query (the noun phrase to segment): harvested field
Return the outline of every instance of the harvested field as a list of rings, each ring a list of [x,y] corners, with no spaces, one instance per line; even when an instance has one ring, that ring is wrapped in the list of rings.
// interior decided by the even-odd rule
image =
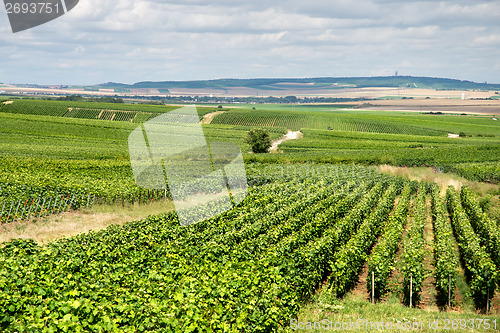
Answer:
[[[364,110],[404,111],[433,112],[462,113],[468,113],[490,115],[500,115],[500,101],[496,100],[472,100],[450,99],[402,99],[398,100],[380,100],[374,101],[364,104],[362,102],[352,103],[352,105]]]
[[[271,96],[278,97],[292,96],[304,97],[362,98],[376,99],[381,98],[407,98],[424,99],[428,97],[432,100],[441,99],[452,99],[461,100],[463,95],[466,99],[484,99],[495,96],[496,91],[481,91],[441,90],[414,88],[380,87],[366,87],[360,88],[344,86],[284,83],[258,87],[229,87],[191,88],[169,88],[169,96],[190,96],[237,97],[267,97]],[[87,94],[103,96],[166,96],[162,93],[156,88],[133,88],[127,93],[120,92],[113,89],[102,89],[91,91],[87,91],[80,87],[24,87],[8,86],[1,89],[8,93],[21,94],[53,94],[57,95],[70,94]]]

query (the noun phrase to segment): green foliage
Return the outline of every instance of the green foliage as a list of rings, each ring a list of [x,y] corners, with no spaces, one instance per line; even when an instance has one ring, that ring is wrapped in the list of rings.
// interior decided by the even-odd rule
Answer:
[[[367,164],[379,164],[388,163],[401,166],[440,166],[446,171],[454,171],[453,165],[460,163],[483,162],[490,161],[489,165],[484,166],[493,173],[498,164],[492,161],[500,161],[500,138],[465,138],[459,140],[433,136],[353,132],[318,130],[307,129],[302,130],[304,137],[299,140],[290,140],[281,144],[280,148],[287,154],[286,158],[291,161],[352,162]],[[481,173],[481,164],[475,168]],[[483,171],[486,177],[487,172]]]
[[[272,110],[231,109],[213,119],[212,124],[204,126],[204,132],[215,138],[228,138],[245,149],[243,131],[256,127],[265,127],[273,140],[289,129],[300,130],[304,133],[303,139],[284,142],[280,147],[286,153],[271,157],[264,155],[244,156],[247,161],[308,162],[353,162],[365,164],[388,164],[404,166],[435,165],[447,171],[454,171],[470,179],[497,182],[500,157],[500,129],[498,124],[485,117],[396,113],[356,111],[339,111],[331,107],[301,107],[298,112],[284,106],[274,106]],[[2,121],[9,120],[1,128],[7,127],[9,133],[0,134],[1,143],[15,142],[17,146],[0,147],[2,152],[12,154],[28,154],[25,144],[17,144],[34,140],[19,140],[11,134],[20,128],[35,130],[30,135],[39,134],[39,128],[49,127],[43,134],[58,133],[73,137],[81,132],[87,139],[94,138],[93,147],[106,146],[93,156],[107,155],[110,147],[115,148],[120,140],[122,156],[127,154],[123,137],[100,143],[94,139],[103,137],[102,133],[96,133],[97,128],[106,128],[108,135],[128,126],[127,122],[142,123],[160,114],[176,108],[167,106],[67,101],[15,100],[12,104],[0,104],[0,112],[5,112]],[[469,137],[459,140],[446,138],[447,133],[457,133],[462,131],[476,135],[487,135],[492,137]],[[79,123],[62,122],[60,115],[82,119],[93,119],[95,122]],[[40,114],[53,115],[51,125],[47,117],[29,117],[21,118],[21,114]],[[216,106],[198,109],[200,116],[218,110]],[[67,149],[52,145],[58,156]],[[87,145],[83,144],[79,146],[85,154],[91,154],[92,150],[85,151]],[[30,149],[29,153],[38,154],[39,149]],[[51,146],[52,142],[47,140],[43,146]],[[109,120],[105,122],[97,122],[97,118]],[[69,144],[68,140],[63,140],[63,145]],[[111,124],[110,119],[114,120],[116,124]],[[334,130],[326,131],[327,126]],[[32,126],[37,119],[37,126]],[[485,162],[489,164],[473,164]]]
[[[72,94],[74,95],[70,95],[62,97],[57,98],[58,101],[82,101],[85,99],[80,95],[76,95]]]
[[[329,203],[330,199],[324,201],[311,219],[309,217],[301,229],[296,232],[289,235],[270,249],[267,255],[277,258],[277,262],[281,267],[281,271],[287,278],[301,300],[307,300],[312,295],[319,284],[326,278],[330,271],[329,262],[333,256],[334,251],[327,245],[331,243],[331,238],[327,236],[328,231],[335,228],[335,222],[347,214],[361,196],[363,191],[367,189],[364,183],[355,189],[353,193],[345,195],[346,188],[341,192],[335,194],[336,199],[334,204]]]
[[[38,253],[39,248],[37,242],[33,240],[29,239],[25,240],[26,239],[14,239],[4,244],[0,249],[1,254],[7,256],[28,255],[32,255]]]
[[[460,194],[461,200],[463,207],[469,218],[469,220],[474,230],[479,237],[480,244],[485,248],[500,271],[500,226],[490,219],[487,214],[484,213],[478,203],[477,199],[471,191],[466,186],[462,186]]]
[[[367,132],[390,133],[399,133],[421,135],[444,135],[443,131],[419,127],[395,121],[388,117],[375,117],[367,115],[360,116],[354,113],[318,112],[310,111],[312,112],[296,111],[288,112],[269,110],[259,110],[233,109],[215,118],[212,123],[217,124],[224,124],[267,127],[281,127],[289,129],[296,130],[307,128],[316,129],[323,129],[327,128],[337,131],[354,131]]]
[[[414,292],[418,294],[419,269],[417,264],[423,245],[418,248],[426,189],[421,184],[405,182],[358,165],[303,165],[285,163],[292,161],[387,163],[403,165],[446,165],[449,171],[454,163],[490,161],[493,170],[500,158],[499,137],[477,137],[454,140],[444,137],[448,132],[498,134],[498,126],[483,118],[336,111],[315,109],[310,111],[248,110],[231,110],[214,118],[213,124],[202,126],[208,142],[228,140],[245,148],[245,134],[255,126],[265,126],[270,139],[278,138],[288,129],[303,129],[305,138],[282,143],[286,154],[245,155],[246,161],[266,161],[274,164],[247,163],[247,175],[251,186],[249,195],[237,208],[206,221],[182,228],[173,214],[165,214],[40,246],[32,241],[15,240],[0,247],[0,327],[7,332],[97,331],[130,332],[173,331],[273,332],[285,326],[320,284],[329,278],[333,289],[340,296],[351,288],[380,232],[380,241],[369,260],[369,269],[375,270],[377,290],[383,291],[405,223],[410,193],[418,187],[415,220],[404,246],[406,269],[416,276]],[[140,190],[135,184],[128,159],[127,137],[138,124],[176,107],[71,101],[18,101],[0,106],[0,204],[32,201],[42,197],[92,193],[109,200],[137,198]],[[468,215],[453,212],[454,224],[459,242],[478,304],[484,304],[486,285],[492,295],[493,286],[481,276],[496,273],[482,245],[497,236],[479,230],[486,221],[474,205],[476,199],[465,192],[463,202]],[[451,233],[437,190],[432,187],[433,217],[436,239],[435,263],[438,297],[442,298],[449,274],[455,273]],[[472,227],[480,234],[480,243],[469,242]],[[396,195],[402,192],[392,216],[388,217]],[[218,109],[211,107],[198,110],[200,117]],[[462,170],[472,169],[472,165],[460,164]],[[473,225],[463,228],[468,217]],[[208,204],[202,209],[209,211],[214,208]]]
[[[452,166],[451,170],[459,175],[468,179],[482,182],[499,183],[500,181],[500,163],[496,162],[491,162],[487,163],[471,163],[457,164]]]
[[[431,188],[431,203],[434,234],[434,261],[436,285],[438,305],[443,306],[448,303],[448,297],[453,303],[456,284],[456,278],[459,265],[457,260],[458,256],[456,252],[453,237],[453,232],[447,215],[444,201],[440,195],[440,191],[437,185],[433,184]]]
[[[322,237],[322,230],[335,227],[335,220],[347,212],[368,185],[357,186],[351,195],[350,190],[355,184],[346,182],[353,176],[348,167],[333,166],[326,170],[325,176],[315,179],[306,177],[289,181],[277,179],[272,183],[251,189],[249,195],[237,209],[188,227],[181,227],[174,214],[165,214],[58,241],[42,247],[16,242],[5,244],[0,252],[0,325],[6,332],[25,331],[103,331],[126,332],[169,331],[177,332],[198,331],[271,332],[285,326],[297,313],[302,295],[312,292],[322,277],[321,267],[326,267],[332,256],[312,255],[310,244]],[[388,177],[367,172],[360,174],[360,181],[377,182]],[[380,194],[380,184],[377,192],[371,192],[374,199]],[[213,209],[208,205],[203,209]]]
[[[404,241],[403,264],[402,270],[403,280],[403,301],[406,305],[410,305],[410,289],[412,293],[411,301],[413,306],[417,305],[420,301],[423,281],[425,276],[423,265],[425,252],[424,247],[424,228],[426,216],[425,212],[426,192],[424,186],[421,184],[418,189],[417,196],[413,205],[413,215],[412,222]]]
[[[411,192],[411,187],[407,184],[404,188],[399,198],[393,214],[389,218],[382,232],[379,243],[375,246],[368,260],[368,269],[367,290],[372,295],[372,271],[373,273],[375,290],[374,291],[375,298],[378,299],[385,293],[386,289],[387,281],[391,273],[395,268],[395,254],[400,245],[401,240],[407,221],[407,215]]]
[[[56,101],[50,100],[15,100],[10,104],[0,104],[0,112],[18,114],[37,115],[41,115],[57,117],[64,117],[84,119],[93,119],[123,121],[128,121],[140,122],[134,119],[139,116],[139,119],[148,119],[158,115],[172,110],[179,107],[172,107],[138,104],[124,104],[122,100],[113,98],[83,99],[73,96],[66,96]]]
[[[493,262],[486,252],[485,248],[480,245],[480,242],[472,227],[469,219],[462,206],[459,198],[454,188],[450,186],[447,191],[447,202],[448,210],[451,216],[452,224],[462,257],[465,263],[472,295],[478,308],[482,308],[486,307],[486,302],[493,297],[499,274]]]
[[[297,315],[299,308],[329,276],[334,291],[340,296],[351,288],[377,237],[383,229],[381,243],[392,234],[387,231],[397,224],[403,225],[412,185],[397,178],[375,173],[372,169],[355,166],[327,165],[295,165],[290,168],[257,164],[248,166],[248,176],[257,186],[249,188],[249,195],[238,207],[208,220],[186,227],[180,227],[175,214],[169,213],[57,241],[46,246],[38,246],[35,242],[15,240],[0,246],[0,327],[7,332],[95,331],[134,332],[164,331],[179,332],[195,331],[272,332],[283,328]],[[389,217],[396,195],[403,190],[393,215]],[[212,206],[208,204],[201,209],[212,210]],[[424,193],[420,184],[419,194]]]
[[[328,237],[331,237],[333,250],[335,251],[347,243],[351,237],[356,231],[366,217],[370,214],[371,210],[375,207],[382,194],[386,184],[379,183],[370,190],[349,212],[350,213],[336,223],[336,227],[328,232]]]
[[[395,134],[402,134],[422,137],[426,136],[447,138],[448,143],[447,133],[465,132],[476,135],[486,135],[494,137],[500,135],[499,125],[487,118],[471,116],[435,115],[395,112],[348,111],[344,110],[339,111],[334,107],[298,106],[296,110],[287,106],[278,105],[272,108],[265,106],[257,110],[249,109],[231,109],[213,119],[212,124],[219,124],[268,127],[281,127],[286,129],[297,130],[311,129],[322,130],[328,129],[336,131]],[[420,142],[416,141],[414,147],[419,147]]]
[[[392,184],[385,192],[376,207],[367,218],[363,221],[355,235],[341,248],[335,254],[331,262],[332,273],[329,279],[331,288],[338,296],[342,296],[354,286],[357,280],[358,275],[369,254],[369,252],[376,240],[382,227],[382,223],[386,220],[393,206],[397,191],[395,184]]]
[[[139,188],[135,183],[129,162],[125,160],[72,160],[60,159],[0,157],[0,211],[4,208],[3,212],[0,217],[0,221],[4,222],[10,217],[11,222],[15,217],[16,207],[21,200],[21,206],[17,216],[22,216],[23,209],[28,215],[29,207],[33,204],[32,211],[36,207],[47,210],[49,202],[55,205],[57,200],[56,212],[60,207],[67,207],[70,203],[73,210],[87,203],[88,195],[96,197],[98,202],[105,202],[109,203],[124,200],[128,202],[145,202],[149,199],[159,199],[164,197],[164,192],[150,191]]]
[[[62,117],[68,110],[67,104],[64,102],[58,102],[42,100],[13,100],[13,102],[9,104],[0,104],[0,112],[4,112],[20,114],[43,115],[50,116]]]
[[[249,144],[253,153],[266,153],[271,146],[271,140],[266,130],[260,129],[253,129],[248,132],[247,137],[245,141]]]

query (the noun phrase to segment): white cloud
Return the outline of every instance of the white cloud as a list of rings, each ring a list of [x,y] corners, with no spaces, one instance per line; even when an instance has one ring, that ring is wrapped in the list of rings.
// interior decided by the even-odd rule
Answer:
[[[485,35],[474,38],[473,45],[478,46],[500,46],[500,34],[489,34],[491,35]]]
[[[16,34],[10,33],[5,13],[0,13],[0,52],[8,54],[0,82],[26,82],[88,84],[111,81],[134,82],[144,80],[173,80],[229,77],[372,75],[376,73],[388,74],[399,68],[403,74],[441,76],[492,82],[498,81],[500,69],[481,65],[481,63],[496,63],[500,55],[500,1],[449,1],[343,0],[335,1],[313,0],[308,1],[288,0],[277,1],[207,0],[162,1],[158,0],[86,0],[79,3],[69,14],[39,27]]]

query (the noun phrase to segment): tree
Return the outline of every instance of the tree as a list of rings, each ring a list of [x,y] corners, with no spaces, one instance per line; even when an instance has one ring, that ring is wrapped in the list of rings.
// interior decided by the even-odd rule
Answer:
[[[253,153],[266,153],[271,146],[272,146],[271,141],[269,135],[266,130],[258,129],[253,129],[248,132],[245,142],[251,146]]]

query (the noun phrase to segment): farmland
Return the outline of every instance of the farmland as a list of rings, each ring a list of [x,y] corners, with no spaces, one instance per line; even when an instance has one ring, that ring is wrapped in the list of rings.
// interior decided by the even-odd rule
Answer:
[[[0,327],[7,332],[273,332],[290,331],[291,323],[360,317],[389,320],[395,325],[409,320],[482,319],[500,327],[500,222],[494,212],[499,191],[500,125],[489,116],[367,111],[324,106],[300,107],[257,106],[253,108],[227,107],[202,128],[208,142],[223,141],[236,143],[243,151],[250,193],[236,208],[187,228],[180,225],[175,213],[167,212],[40,245],[34,239],[15,239],[0,245]],[[144,205],[164,198],[170,193],[147,191],[136,186],[129,161],[127,137],[137,126],[155,116],[178,107],[77,102],[15,100],[0,107],[0,206],[14,207],[21,202],[18,212],[0,220],[5,223],[30,215],[28,224],[42,219],[34,213],[46,198],[63,198],[40,210],[74,210],[94,200],[100,205]],[[450,172],[469,179],[468,186],[441,188],[429,181],[418,181],[378,172],[378,164],[389,164],[395,167],[429,166],[441,173]],[[256,127],[266,129],[274,141],[290,130],[301,130],[303,138],[280,143],[278,153],[252,154],[244,140],[247,131]],[[197,109],[200,117],[220,109],[208,106]],[[482,198],[475,188],[488,185],[489,195]],[[448,138],[448,133],[464,134],[458,138]],[[201,208],[208,213],[213,208],[209,203]],[[476,331],[493,331],[482,327]]]
[[[73,94],[99,96],[161,96],[165,97],[188,96],[215,96],[225,98],[263,96],[275,96],[284,97],[292,95],[312,98],[319,97],[346,98],[394,98],[409,97],[423,98],[427,97],[436,98],[461,98],[462,93],[466,93],[468,98],[491,98],[500,88],[498,84],[479,83],[459,80],[423,77],[401,76],[388,76],[384,77],[360,77],[356,78],[334,77],[305,78],[245,79],[228,79],[188,81],[138,82],[130,85],[110,82],[105,84],[90,86],[71,86],[61,87],[29,85],[3,85],[2,89],[7,92],[20,94],[57,95],[68,95]]]

